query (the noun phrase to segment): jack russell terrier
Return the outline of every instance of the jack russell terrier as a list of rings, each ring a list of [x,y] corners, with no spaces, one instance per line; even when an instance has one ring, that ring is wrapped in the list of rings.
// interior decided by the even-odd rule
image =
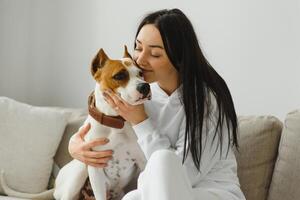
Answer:
[[[110,60],[102,48],[92,61],[91,70],[92,75],[96,82],[96,86],[94,91],[89,98],[89,114],[83,125],[90,123],[91,127],[84,139],[88,141],[98,138],[107,137],[110,142],[104,145],[92,149],[98,151],[112,149],[114,152],[113,159],[109,161],[107,167],[103,168],[96,168],[91,166],[87,166],[83,163],[75,159],[70,162],[61,169],[56,179],[54,195],[55,199],[66,200],[71,200],[78,199],[80,191],[89,176],[92,189],[96,200],[106,200],[107,196],[107,191],[110,199],[120,199],[124,195],[123,189],[131,180],[137,172],[143,170],[145,163],[145,158],[143,153],[137,143],[137,139],[130,124],[126,123],[109,104],[105,101],[103,92],[108,89],[113,91],[121,97],[125,101],[133,105],[140,104],[151,98],[151,93],[149,84],[144,81],[140,70],[135,64],[128,52],[125,45],[124,57],[119,60]]]

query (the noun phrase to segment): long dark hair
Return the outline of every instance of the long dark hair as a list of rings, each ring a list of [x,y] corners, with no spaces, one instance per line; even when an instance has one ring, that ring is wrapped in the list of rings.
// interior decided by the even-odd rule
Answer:
[[[217,118],[217,122],[214,135],[214,140],[217,136],[218,140],[218,146],[222,149],[224,125],[226,123],[228,138],[228,142],[227,153],[230,145],[238,147],[237,134],[237,118],[232,98],[229,90],[225,82],[220,75],[216,72],[203,55],[198,42],[196,34],[190,21],[182,11],[178,9],[165,10],[165,9],[148,14],[141,22],[138,28],[135,38],[136,39],[140,30],[144,25],[151,24],[155,25],[161,35],[166,52],[171,62],[179,73],[180,82],[182,83],[181,98],[184,107],[186,118],[186,124],[183,160],[184,162],[190,149],[196,169],[200,170],[200,164],[202,152],[202,144],[203,136],[202,129],[206,122],[204,119],[209,119],[210,115],[212,111],[210,94],[214,95],[216,102],[218,111]]]

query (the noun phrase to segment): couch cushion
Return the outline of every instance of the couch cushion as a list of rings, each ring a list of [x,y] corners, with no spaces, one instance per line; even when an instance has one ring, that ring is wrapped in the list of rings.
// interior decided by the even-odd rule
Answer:
[[[300,109],[292,112],[287,115],[285,121],[279,148],[279,153],[277,161],[275,167],[268,200],[296,200],[300,199],[300,191],[299,187],[300,181]]]
[[[74,118],[68,122],[61,141],[55,156],[54,159],[55,162],[58,166],[60,168],[62,167],[72,159],[68,151],[68,146],[70,137],[76,132],[78,131],[78,130],[83,124],[87,116],[88,115],[82,115],[77,118]]]
[[[6,182],[7,185],[14,190],[25,193],[40,193],[47,189],[48,182],[52,167],[53,159],[64,130],[66,125],[66,122],[64,113],[47,108],[41,107],[36,107],[21,103],[5,97],[0,97],[0,170],[4,170],[4,179],[2,179],[2,183]],[[1,183],[0,188],[0,193],[4,193],[3,186]]]
[[[13,197],[1,196],[0,194],[0,200],[29,200],[27,199],[19,198]]]
[[[247,200],[266,200],[273,170],[277,155],[277,151],[282,128],[282,123],[277,118],[270,116],[244,116],[239,118],[239,130],[240,134],[239,143],[240,148],[239,152],[235,152],[236,154],[238,166],[238,175],[240,180],[241,188],[244,193]]]

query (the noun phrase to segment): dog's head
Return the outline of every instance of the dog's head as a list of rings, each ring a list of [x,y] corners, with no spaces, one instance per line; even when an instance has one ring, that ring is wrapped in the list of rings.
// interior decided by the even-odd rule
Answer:
[[[143,80],[142,71],[138,68],[130,55],[127,50],[127,47],[125,46],[123,59],[117,60],[113,60],[108,57],[105,53],[103,49],[101,48],[93,60],[91,66],[91,72],[93,77],[99,85],[100,90],[104,91],[108,89],[113,91],[117,94],[124,100],[130,104],[135,105],[143,103],[146,100],[151,98],[150,85]]]

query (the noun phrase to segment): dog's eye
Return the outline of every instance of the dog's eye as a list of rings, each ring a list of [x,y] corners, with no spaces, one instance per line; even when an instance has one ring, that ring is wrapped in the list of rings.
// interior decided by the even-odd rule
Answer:
[[[123,72],[119,72],[121,73],[117,73],[117,74],[113,76],[113,79],[118,80],[123,80],[127,78],[127,73]]]

